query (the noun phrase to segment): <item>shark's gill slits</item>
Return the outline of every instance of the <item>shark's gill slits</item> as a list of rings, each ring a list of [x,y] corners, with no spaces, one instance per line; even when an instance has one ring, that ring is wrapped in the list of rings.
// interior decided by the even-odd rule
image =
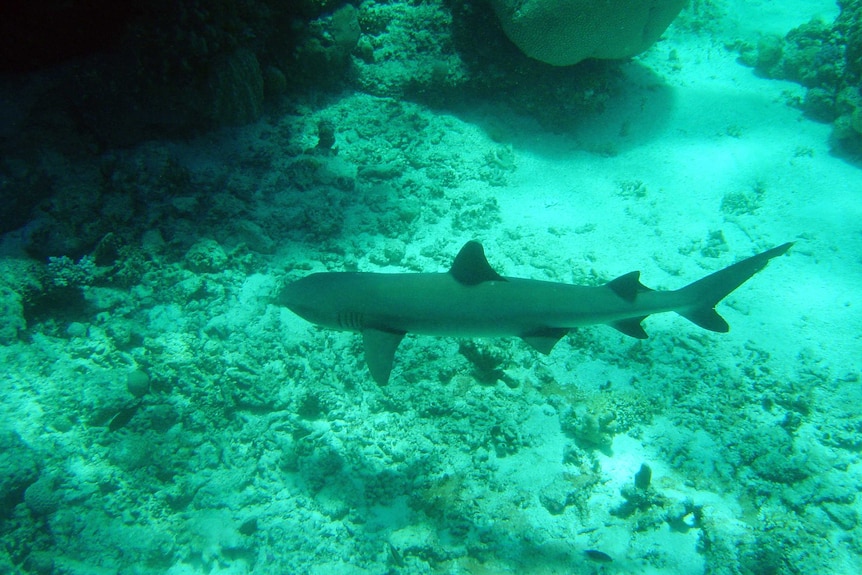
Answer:
[[[339,327],[346,330],[359,330],[363,328],[364,324],[362,313],[354,311],[338,312],[337,319]]]

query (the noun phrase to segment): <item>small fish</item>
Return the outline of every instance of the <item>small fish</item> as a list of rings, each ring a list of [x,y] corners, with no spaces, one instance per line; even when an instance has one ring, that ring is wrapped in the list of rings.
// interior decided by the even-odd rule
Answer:
[[[390,554],[390,558],[394,564],[398,567],[404,567],[405,564],[402,555],[394,545],[389,541],[388,544]]]
[[[597,550],[589,549],[584,551],[587,558],[593,561],[601,563],[608,563],[613,561],[612,557],[605,553]]]
[[[127,407],[119,411],[111,420],[108,427],[109,431],[117,431],[129,423],[143,403],[142,399],[135,404],[129,407]]]

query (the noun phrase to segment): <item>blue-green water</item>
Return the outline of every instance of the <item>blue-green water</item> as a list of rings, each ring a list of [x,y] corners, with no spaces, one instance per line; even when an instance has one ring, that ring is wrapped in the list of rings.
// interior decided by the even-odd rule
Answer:
[[[0,187],[6,205],[0,249],[0,572],[28,574],[548,574],[639,573],[664,574],[857,573],[862,567],[860,369],[860,181],[856,143],[859,77],[853,76],[852,46],[829,29],[839,10],[829,2],[726,2],[692,2],[653,48],[627,62],[553,70],[516,55],[482,2],[358,2],[354,14],[309,2],[287,16],[271,3],[214,4],[162,29],[141,15],[136,34],[74,60],[41,58],[2,77]],[[281,285],[316,271],[440,272],[470,238],[481,241],[491,266],[503,275],[594,286],[636,269],[651,289],[674,289],[787,240],[796,245],[717,306],[732,331],[708,332],[671,313],[651,316],[643,324],[650,338],[636,341],[605,325],[573,330],[545,357],[520,339],[460,339],[408,335],[400,345],[388,385],[376,385],[367,372],[360,336],[312,326],[276,302]],[[816,15],[824,20],[793,35],[779,39]],[[160,47],[143,58],[141,46]]]

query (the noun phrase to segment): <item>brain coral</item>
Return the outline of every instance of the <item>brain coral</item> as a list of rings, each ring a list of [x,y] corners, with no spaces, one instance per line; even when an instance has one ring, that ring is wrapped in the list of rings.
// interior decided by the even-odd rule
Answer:
[[[588,58],[613,59],[630,57],[643,51],[653,44],[685,5],[687,0],[491,0],[505,33],[526,55],[549,64],[560,66],[571,65]]]

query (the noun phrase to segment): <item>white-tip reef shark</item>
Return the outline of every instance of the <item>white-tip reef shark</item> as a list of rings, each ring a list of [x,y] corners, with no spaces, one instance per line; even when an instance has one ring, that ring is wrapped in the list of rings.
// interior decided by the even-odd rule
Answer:
[[[322,327],[359,332],[363,338],[365,359],[373,379],[380,385],[388,383],[396,350],[406,333],[441,336],[470,337],[517,336],[542,353],[548,354],[559,340],[573,328],[596,324],[606,324],[631,337],[642,339],[648,337],[640,323],[650,314],[674,311],[702,328],[716,332],[728,332],[729,325],[714,309],[719,302],[767,265],[769,260],[785,253],[793,243],[786,243],[740,261],[677,290],[656,292],[640,283],[638,271],[627,273],[601,286],[584,286],[500,276],[488,263],[482,245],[470,240],[462,247],[449,271],[444,273],[406,273],[334,272],[314,273],[284,286],[276,301],[303,318]]]

